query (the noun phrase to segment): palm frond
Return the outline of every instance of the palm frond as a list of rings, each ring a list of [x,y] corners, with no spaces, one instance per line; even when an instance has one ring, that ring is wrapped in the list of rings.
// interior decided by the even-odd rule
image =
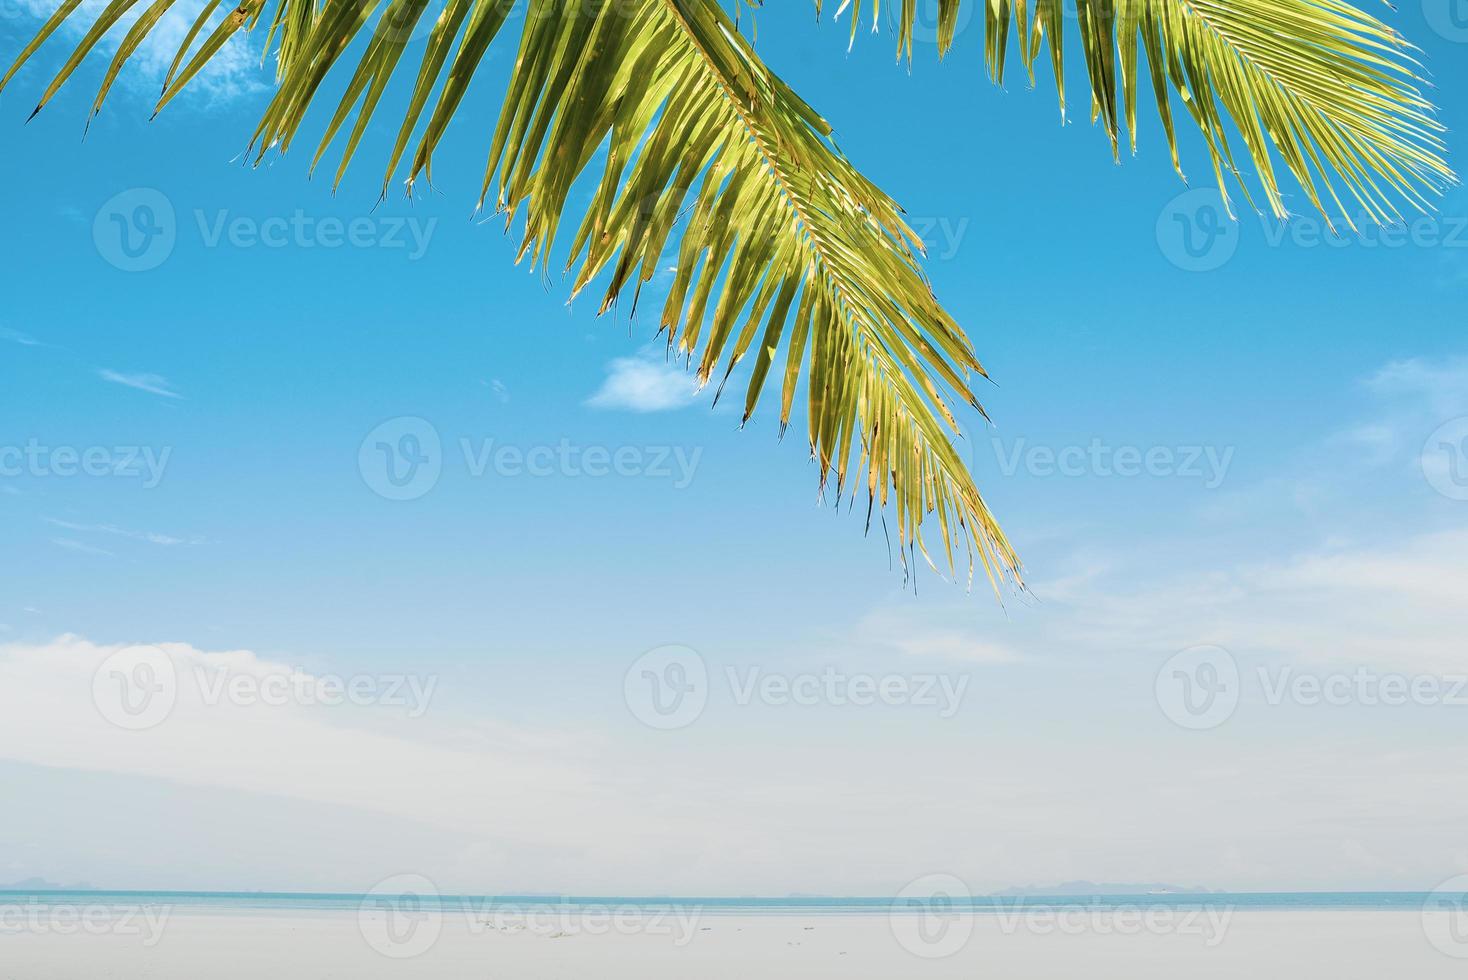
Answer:
[[[663,254],[677,250],[677,271],[660,317],[670,348],[689,359],[701,384],[720,374],[720,391],[739,362],[752,358],[742,414],[747,423],[765,388],[779,384],[781,431],[791,420],[802,375],[810,446],[823,490],[834,473],[836,499],[865,487],[869,515],[892,508],[903,556],[924,548],[924,529],[937,525],[947,566],[974,574],[976,556],[996,589],[1018,578],[1018,562],[949,437],[959,428],[949,404],[955,397],[979,409],[969,379],[982,370],[967,337],[935,299],[916,259],[922,245],[895,205],[832,147],[829,125],[760,62],[718,0],[530,0],[502,112],[492,137],[480,200],[524,224],[518,256],[548,262],[581,181],[594,183],[591,201],[572,236],[566,267],[577,293],[604,276],[603,312],[631,286],[635,295],[657,274]],[[278,86],[253,136],[253,159],[289,148],[328,74],[360,35],[366,44],[314,155],[318,163],[356,110],[336,177],[348,165],[426,7],[426,0],[279,0],[268,31],[277,44]],[[432,155],[515,0],[448,0],[427,39],[384,179],[385,190],[418,134],[406,179],[432,178]],[[220,20],[210,0],[174,65],[158,107],[174,98],[234,34],[261,24],[266,0],[246,0]],[[44,104],[98,40],[137,0],[113,0],[41,99]],[[77,7],[68,1],[17,61],[17,69]],[[131,29],[144,36],[158,20],[143,17]],[[131,34],[117,58],[137,46]]]
[[[1033,85],[1037,63],[1047,46],[1064,116],[1065,104],[1064,42],[1069,33],[1080,43],[1089,77],[1092,121],[1100,119],[1119,157],[1123,118],[1135,153],[1137,104],[1143,85],[1150,85],[1176,170],[1181,174],[1172,101],[1177,98],[1204,138],[1225,203],[1229,203],[1225,174],[1232,174],[1252,204],[1249,186],[1239,173],[1230,128],[1256,171],[1271,211],[1280,219],[1290,216],[1274,167],[1277,154],[1328,223],[1338,213],[1355,230],[1353,211],[1380,225],[1400,221],[1400,203],[1426,212],[1431,206],[1427,197],[1455,183],[1432,105],[1422,96],[1419,68],[1406,41],[1384,22],[1341,0],[1075,0],[1074,26],[1064,24],[1073,13],[1063,0],[984,0],[985,54],[992,79],[1003,84],[1011,37]],[[953,44],[963,0],[938,0],[937,44],[941,54]],[[899,55],[911,56],[918,5],[902,0],[898,21]],[[876,29],[883,7],[882,0],[847,0],[853,36],[868,12]],[[1138,51],[1146,52],[1145,82]]]

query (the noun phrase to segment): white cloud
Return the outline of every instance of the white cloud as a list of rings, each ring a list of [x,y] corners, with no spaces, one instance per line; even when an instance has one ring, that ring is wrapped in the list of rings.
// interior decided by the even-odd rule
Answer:
[[[113,552],[86,544],[72,539],[53,538],[52,543],[60,548],[78,553],[96,556],[114,557]]]
[[[1045,685],[1031,707],[1036,728],[1023,738],[986,720],[943,737],[855,715],[828,718],[818,739],[801,719],[769,712],[706,720],[672,737],[635,724],[605,726],[600,732],[528,730],[433,710],[414,720],[392,707],[211,704],[202,681],[224,668],[238,676],[262,678],[291,671],[283,662],[242,650],[210,652],[175,642],[156,646],[177,679],[177,700],[167,719],[145,731],[124,731],[107,722],[93,700],[94,685],[112,656],[128,648],[65,635],[45,644],[0,644],[0,759],[66,774],[72,788],[102,784],[135,833],[46,839],[67,874],[128,886],[111,867],[215,888],[259,879],[234,848],[213,852],[204,870],[172,856],[197,853],[213,839],[207,828],[189,827],[190,802],[209,792],[234,792],[269,820],[239,842],[239,854],[317,833],[312,812],[287,801],[333,806],[346,827],[396,821],[453,845],[414,851],[412,868],[448,889],[475,892],[528,889],[587,894],[781,894],[794,890],[889,895],[916,875],[941,867],[986,890],[1033,880],[1161,880],[1215,887],[1433,885],[1460,844],[1468,797],[1443,780],[1443,746],[1429,741],[1411,750],[1324,731],[1296,739],[1200,738],[1172,727],[1158,714],[1115,713],[1107,738],[1077,738],[1075,724],[1047,738],[1045,725],[1071,713],[1054,705],[1060,687]],[[393,841],[368,839],[305,873],[304,881],[358,883]],[[42,828],[55,798],[22,794],[6,802],[6,825]],[[287,868],[265,887],[296,886]]]
[[[608,410],[624,410],[643,413],[671,410],[688,406],[697,396],[696,379],[679,365],[656,359],[652,353],[645,352],[637,357],[615,359],[608,365],[608,376],[600,388],[585,403],[591,407]]]
[[[119,76],[117,90],[152,103],[158,99],[163,80],[197,17],[197,8],[185,10],[175,7],[166,12]],[[270,69],[262,68],[260,56],[245,37],[236,34],[191,82],[184,97],[196,104],[217,105],[266,88]],[[106,0],[86,0],[42,51],[62,56],[68,40],[75,42],[89,29],[106,5]],[[142,13],[145,6],[140,4],[122,18],[91,54],[93,62],[104,62],[114,55],[123,37]],[[57,5],[49,0],[17,0],[20,10],[39,20],[51,17]],[[210,17],[209,28],[216,25],[232,10],[226,6]],[[195,50],[208,34],[207,28],[194,43]],[[35,75],[44,74],[38,67]]]
[[[1444,417],[1468,412],[1468,357],[1457,357],[1435,362],[1419,358],[1390,362],[1367,380],[1368,389],[1379,395],[1404,397],[1425,403],[1432,411]]]
[[[204,538],[197,536],[186,538],[146,531],[136,531],[109,524],[83,524],[52,518],[45,518],[46,523],[64,529],[78,532],[106,534],[166,546],[173,546],[187,544],[203,544]]]
[[[1205,643],[1221,644],[1236,654],[1304,664],[1330,664],[1437,672],[1468,672],[1468,602],[1468,530],[1426,533],[1400,542],[1346,547],[1320,546],[1274,562],[1239,563],[1204,572],[1127,581],[1119,573],[1052,591],[1042,581],[1034,583],[1046,614],[1038,619],[1046,625],[1024,641],[1043,651],[1065,650],[1088,655],[1110,654],[1153,655]]]
[[[928,606],[907,603],[899,607],[890,607],[872,612],[863,618],[854,632],[853,641],[861,643],[873,643],[895,649],[906,656],[919,659],[928,658],[965,663],[999,665],[1019,662],[1022,658],[1014,649],[981,635],[978,628],[942,625],[943,613]]]
[[[511,398],[508,388],[499,378],[494,378],[487,381],[480,381],[481,385],[490,389],[498,401],[502,404],[506,404],[510,402]]]
[[[35,338],[23,332],[9,328],[0,327],[0,340],[5,341],[23,346],[43,346],[41,342]]]
[[[167,379],[157,374],[149,373],[123,373],[107,369],[99,369],[98,374],[103,380],[168,398],[181,399],[182,395],[172,389]]]

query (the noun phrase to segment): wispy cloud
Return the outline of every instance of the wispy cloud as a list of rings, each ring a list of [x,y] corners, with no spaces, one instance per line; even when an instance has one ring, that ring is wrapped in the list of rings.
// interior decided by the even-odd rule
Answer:
[[[644,413],[679,409],[691,403],[697,394],[695,379],[678,365],[655,359],[649,352],[634,357],[614,359],[608,366],[608,376],[600,388],[584,403],[590,407],[606,410],[622,410]]]
[[[487,380],[481,380],[480,383],[483,387],[489,388],[500,403],[505,404],[510,403],[511,397],[508,388],[499,378],[494,378]]]
[[[167,379],[157,374],[149,373],[138,373],[132,374],[119,372],[108,369],[99,369],[98,374],[103,380],[168,398],[181,399],[182,395],[173,389]]]
[[[62,549],[88,555],[114,557],[114,553],[105,549],[95,547],[73,539],[53,538],[52,543]]]
[[[268,88],[269,69],[262,66],[258,51],[253,49],[246,38],[237,36],[226,43],[195,78],[186,91],[198,103],[213,108],[232,100]],[[158,96],[161,83],[185,39],[189,37],[195,14],[181,9],[171,9],[164,14],[118,78],[117,90],[153,104]],[[84,0],[76,14],[67,20],[61,31],[63,39],[56,42],[56,47],[64,47],[66,35],[74,40],[93,24],[105,6],[105,0]],[[141,6],[123,16],[97,47],[109,55],[114,54],[126,32],[137,20],[142,10]],[[57,6],[50,0],[17,0],[19,12],[37,18],[50,18]],[[222,21],[227,13],[216,12],[207,24],[210,30]]]
[[[1367,380],[1367,387],[1375,394],[1388,397],[1397,396],[1424,401],[1434,412],[1446,415],[1468,412],[1468,357],[1458,357],[1435,361],[1418,358],[1390,362]]]
[[[872,643],[895,649],[906,656],[918,659],[934,659],[985,665],[1013,664],[1023,659],[1014,649],[980,635],[976,627],[942,623],[945,613],[940,610],[914,606],[882,608],[868,614],[857,626],[853,640],[858,643]]]
[[[24,346],[33,347],[44,346],[41,341],[23,332],[5,327],[0,327],[0,340]]]
[[[205,543],[205,539],[198,536],[186,538],[146,531],[131,530],[110,524],[83,524],[52,518],[45,518],[46,523],[56,527],[77,532],[106,534],[163,546],[194,545]]]

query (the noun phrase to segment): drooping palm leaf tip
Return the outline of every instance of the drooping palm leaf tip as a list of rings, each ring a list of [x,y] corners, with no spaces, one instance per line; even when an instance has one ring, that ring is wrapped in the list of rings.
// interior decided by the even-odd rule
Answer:
[[[968,339],[934,299],[914,257],[921,246],[894,203],[862,177],[829,143],[829,126],[761,63],[717,0],[532,0],[481,192],[510,216],[523,211],[525,234],[519,255],[547,261],[573,184],[604,149],[601,180],[573,241],[567,270],[581,259],[575,290],[606,272],[605,310],[635,279],[634,293],[656,273],[659,256],[676,241],[679,271],[661,317],[671,345],[697,362],[704,383],[722,365],[720,389],[744,354],[755,352],[744,404],[746,421],[775,365],[781,367],[781,425],[788,423],[803,365],[811,443],[823,486],[834,471],[838,492],[865,482],[870,507],[894,508],[901,552],[923,547],[922,524],[937,521],[950,570],[964,549],[971,577],[976,555],[996,588],[1018,578],[1018,562],[948,438],[958,428],[947,402],[956,396],[977,407],[968,380],[980,368]],[[1273,170],[1272,146],[1323,212],[1321,188],[1355,227],[1332,179],[1339,180],[1370,220],[1393,221],[1397,196],[1425,209],[1425,194],[1452,182],[1434,119],[1402,39],[1374,18],[1335,0],[1077,0],[1076,22],[1091,81],[1092,107],[1119,151],[1122,115],[1134,143],[1141,49],[1175,164],[1174,95],[1204,135],[1221,188],[1225,169],[1238,176],[1224,120],[1242,139],[1276,215],[1287,213]],[[254,135],[255,159],[288,148],[327,74],[359,35],[368,42],[314,156],[317,163],[356,111],[336,176],[339,181],[429,5],[428,0],[277,0],[266,34],[278,62],[278,89]],[[449,0],[430,31],[384,179],[384,191],[414,143],[408,178],[431,177],[431,157],[514,0]],[[1030,79],[1047,41],[1064,106],[1064,0],[985,0],[986,52],[993,77],[1002,83],[1011,24]],[[159,108],[171,101],[237,33],[259,27],[269,0],[247,0],[221,17],[221,0],[207,0],[170,69]],[[128,27],[93,105],[96,112],[123,66],[177,1],[155,0]],[[44,106],[95,45],[141,1],[111,0],[39,101]],[[66,0],[4,78],[0,87],[82,4]],[[946,51],[962,21],[959,0],[939,0],[938,48]],[[917,5],[900,5],[899,50],[911,56]],[[881,1],[846,0],[854,28],[865,7],[877,19]]]
[[[1277,153],[1333,231],[1336,214],[1355,232],[1357,216],[1377,225],[1400,221],[1399,203],[1424,212],[1432,208],[1425,195],[1439,193],[1457,181],[1444,159],[1443,129],[1418,87],[1423,84],[1411,45],[1381,20],[1340,0],[972,0],[983,7],[985,55],[992,79],[1003,84],[1011,41],[1033,86],[1036,67],[1047,45],[1064,118],[1065,104],[1064,44],[1068,33],[1079,41],[1089,77],[1092,121],[1100,120],[1119,157],[1123,118],[1133,153],[1136,149],[1136,111],[1141,89],[1150,87],[1178,174],[1182,174],[1175,132],[1174,101],[1180,105],[1202,134],[1226,206],[1229,202],[1225,171],[1233,176],[1252,205],[1252,195],[1238,168],[1228,129],[1241,141],[1274,216],[1290,216],[1274,170]],[[932,32],[939,54],[945,53],[976,11],[961,0],[939,0]],[[870,13],[874,31],[898,0],[844,0],[840,10],[851,15],[851,39]],[[910,0],[901,0],[897,23],[900,56],[911,58],[919,8]]]
[[[700,384],[718,374],[720,390],[746,354],[754,361],[743,400],[746,422],[767,384],[779,387],[781,431],[790,420],[802,373],[811,447],[824,493],[834,473],[836,498],[866,490],[868,527],[874,510],[893,515],[903,562],[920,551],[931,565],[923,531],[936,525],[949,572],[980,565],[997,591],[1019,582],[1019,563],[948,434],[959,430],[950,405],[955,397],[979,409],[969,379],[982,371],[968,338],[936,300],[915,258],[923,247],[894,202],[863,177],[831,144],[829,124],[762,64],[718,0],[530,0],[501,115],[492,137],[480,199],[525,224],[518,255],[542,264],[550,258],[574,183],[595,160],[601,176],[572,236],[566,268],[578,293],[600,274],[606,278],[603,312],[632,284],[634,294],[657,273],[665,250],[677,249],[677,271],[660,320],[670,344],[696,364]],[[159,109],[177,96],[234,34],[263,25],[278,62],[278,86],[252,138],[252,160],[289,148],[325,77],[360,34],[371,33],[315,153],[316,163],[355,113],[337,174],[340,181],[429,0],[280,0],[267,22],[264,0],[246,0],[221,19],[218,0],[209,0],[169,72]],[[413,143],[407,178],[432,177],[432,155],[515,0],[449,0],[429,33],[384,179],[384,192]],[[41,98],[43,106],[95,45],[140,0],[111,0]],[[93,108],[100,106],[121,67],[176,0],[155,0],[126,32]],[[15,63],[17,68],[78,9],[80,0],[67,0]]]

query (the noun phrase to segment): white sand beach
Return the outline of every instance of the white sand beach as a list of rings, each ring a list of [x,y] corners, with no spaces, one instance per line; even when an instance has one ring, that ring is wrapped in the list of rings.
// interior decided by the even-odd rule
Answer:
[[[494,978],[667,980],[694,978],[983,978],[1067,980],[1225,980],[1358,980],[1462,978],[1465,964],[1431,945],[1419,913],[1369,911],[1236,911],[1220,933],[1207,924],[1174,922],[1164,931],[1110,915],[1058,924],[1039,919],[1018,922],[990,914],[953,919],[915,939],[911,923],[896,924],[885,915],[711,915],[643,922],[590,919],[557,924],[477,920],[455,914],[406,926],[346,912],[224,914],[179,910],[128,924],[34,923],[0,933],[0,976],[7,980],[316,980],[320,978]],[[922,952],[951,954],[932,959],[912,952],[914,942]]]

